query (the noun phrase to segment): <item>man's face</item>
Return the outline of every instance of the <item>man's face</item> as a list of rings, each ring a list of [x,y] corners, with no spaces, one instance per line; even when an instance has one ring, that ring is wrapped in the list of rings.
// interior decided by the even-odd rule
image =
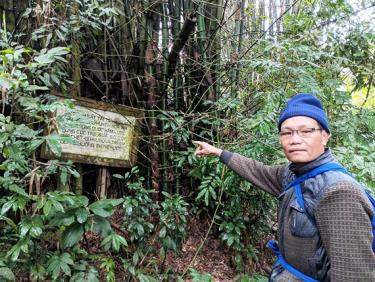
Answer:
[[[330,136],[327,132],[321,129],[321,127],[317,121],[311,118],[303,116],[296,116],[285,120],[281,125],[280,134],[280,142],[283,148],[284,152],[288,160],[295,163],[305,163],[316,159],[323,153]]]

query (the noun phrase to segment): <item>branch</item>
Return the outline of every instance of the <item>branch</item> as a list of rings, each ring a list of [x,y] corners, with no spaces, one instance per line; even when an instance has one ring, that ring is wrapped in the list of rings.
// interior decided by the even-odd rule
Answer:
[[[368,87],[365,99],[362,105],[361,106],[362,109],[366,103],[368,99],[372,83],[374,74],[373,73],[370,77],[368,84]]]
[[[168,77],[171,77],[175,71],[180,52],[183,48],[191,33],[194,31],[197,19],[195,14],[191,13],[188,13],[182,28],[177,36],[177,37],[174,42],[168,57]]]

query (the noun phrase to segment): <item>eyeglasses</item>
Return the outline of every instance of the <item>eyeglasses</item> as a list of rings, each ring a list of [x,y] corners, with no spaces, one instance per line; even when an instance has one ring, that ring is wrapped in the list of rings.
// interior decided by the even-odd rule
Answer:
[[[305,128],[303,129],[294,130],[290,130],[280,131],[279,134],[280,138],[284,139],[288,139],[292,137],[294,133],[294,132],[298,133],[296,134],[302,138],[307,138],[312,137],[315,132],[317,131],[321,131],[324,129],[320,128]]]

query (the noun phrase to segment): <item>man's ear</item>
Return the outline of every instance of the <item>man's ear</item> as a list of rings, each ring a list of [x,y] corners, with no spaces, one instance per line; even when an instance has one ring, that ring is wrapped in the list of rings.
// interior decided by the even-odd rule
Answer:
[[[331,136],[329,133],[324,130],[322,132],[322,143],[325,147],[326,146],[329,140],[329,139]]]

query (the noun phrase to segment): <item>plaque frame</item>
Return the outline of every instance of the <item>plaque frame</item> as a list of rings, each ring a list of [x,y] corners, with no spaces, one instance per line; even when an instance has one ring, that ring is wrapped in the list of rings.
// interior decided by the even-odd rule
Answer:
[[[51,159],[70,160],[77,163],[82,163],[115,167],[132,167],[135,163],[137,159],[137,146],[140,135],[141,120],[144,118],[144,111],[140,109],[130,107],[122,105],[116,105],[81,97],[68,97],[56,94],[54,94],[55,97],[62,101],[68,99],[74,100],[74,104],[81,107],[115,113],[124,116],[132,117],[136,118],[133,130],[133,137],[130,144],[130,158],[127,160],[116,159],[97,156],[90,156],[77,153],[67,153],[63,151],[59,157],[55,155],[52,151],[48,149],[45,141],[43,144],[41,150],[41,157],[45,159]],[[53,133],[53,129],[50,128],[45,131],[45,135]],[[56,117],[57,113],[55,112],[51,117]]]

